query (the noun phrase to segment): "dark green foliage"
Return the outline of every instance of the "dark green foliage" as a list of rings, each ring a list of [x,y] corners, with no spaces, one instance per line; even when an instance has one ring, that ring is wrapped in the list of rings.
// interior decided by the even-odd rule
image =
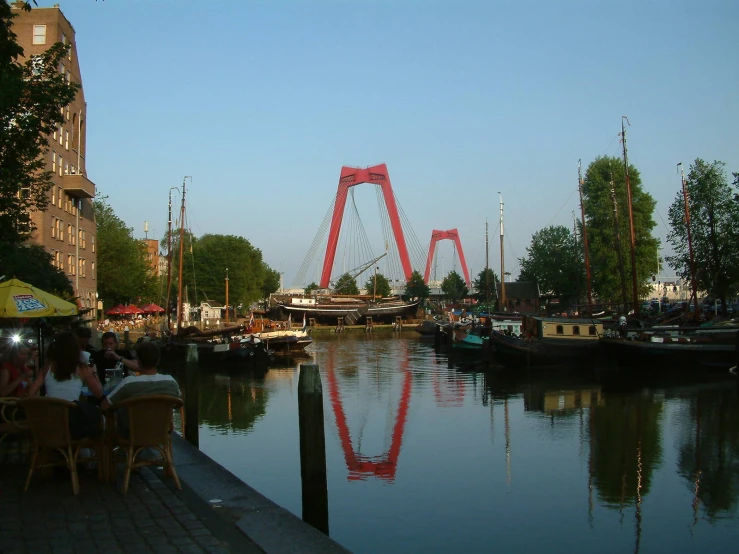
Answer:
[[[98,294],[107,307],[121,303],[159,300],[155,295],[158,290],[153,272],[147,260],[147,251],[145,243],[134,238],[132,230],[114,212],[111,206],[107,204],[105,197],[98,197],[93,203],[97,228],[97,258]]]
[[[313,292],[311,291],[317,290],[320,288],[317,283],[313,282],[307,286],[304,290],[305,295],[309,295]]]
[[[65,57],[69,47],[57,42],[36,60],[29,59],[23,65],[17,61],[23,53],[11,28],[12,13],[7,2],[0,2],[0,236],[7,242],[20,243],[29,237],[34,228],[29,214],[33,211],[45,209],[48,202],[47,193],[51,185],[51,172],[46,170],[46,154],[48,150],[48,135],[65,120],[61,109],[74,99],[80,85],[67,82],[58,69],[61,60]]]
[[[499,281],[498,277],[492,269],[486,268],[481,271],[473,282],[473,286],[476,291],[474,298],[479,302],[493,305],[496,301],[497,297],[497,284]]]
[[[404,297],[408,300],[414,298],[419,298],[421,302],[430,296],[430,288],[425,282],[422,275],[417,271],[414,270],[409,280],[407,281],[404,293]]]
[[[729,184],[724,169],[724,163],[719,161],[709,163],[697,158],[691,166],[686,181],[689,199],[689,209],[692,240],[696,271],[697,289],[707,291],[710,296],[721,300],[723,309],[726,310],[726,301],[737,291],[739,282],[739,203],[736,199],[738,181],[736,176],[733,184]],[[685,207],[683,193],[679,190],[668,212],[671,228],[667,238],[675,254],[665,258],[685,282],[691,282],[690,259],[685,221]]]
[[[4,275],[5,280],[15,278],[33,285],[43,290],[71,300],[74,292],[71,284],[64,272],[53,265],[53,257],[42,247],[38,245],[22,245],[15,243],[0,243],[0,276]]]
[[[334,290],[337,294],[350,295],[358,295],[359,293],[355,278],[350,275],[349,273],[345,273],[339,277],[334,286]]]
[[[528,256],[519,260],[522,268],[519,277],[520,281],[533,282],[538,283],[540,294],[559,298],[564,308],[577,303],[585,294],[585,272],[582,246],[579,238],[575,235],[565,226],[550,226],[536,232],[532,237],[531,245],[527,248]]]
[[[591,265],[592,287],[595,294],[604,302],[620,302],[622,298],[621,268],[623,269],[624,287],[627,292],[627,302],[631,302],[632,280],[628,207],[623,162],[619,157],[600,157],[591,163],[586,172],[583,189]],[[651,288],[651,279],[657,264],[659,240],[651,235],[656,224],[653,215],[656,203],[652,196],[643,189],[638,169],[630,165],[629,170],[632,193],[638,294],[641,298],[649,296]],[[611,176],[613,180],[619,219],[615,220],[611,191]],[[620,269],[616,233],[616,224],[620,237],[620,248],[622,265]]]
[[[459,274],[455,271],[451,271],[444,279],[441,286],[443,292],[448,299],[453,302],[466,298],[469,292],[465,282]]]
[[[384,275],[379,273],[371,275],[365,286],[367,293],[376,297],[377,298],[382,298],[390,296],[391,292],[391,287],[388,280]],[[377,282],[377,286],[375,290],[375,277]]]

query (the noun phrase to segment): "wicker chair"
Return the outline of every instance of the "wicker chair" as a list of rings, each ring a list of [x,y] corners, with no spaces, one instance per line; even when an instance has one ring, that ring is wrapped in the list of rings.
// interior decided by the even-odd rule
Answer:
[[[21,433],[28,430],[28,425],[22,414],[22,410],[19,409],[19,403],[20,399],[16,397],[0,397],[0,444],[9,435]]]
[[[121,491],[125,495],[129,485],[131,471],[136,468],[148,465],[164,466],[165,474],[172,476],[177,488],[181,490],[181,485],[175,469],[172,454],[173,410],[181,408],[183,403],[179,397],[167,395],[144,395],[124,400],[111,407],[111,411],[126,410],[123,414],[127,421],[129,434],[127,438],[115,431],[109,435],[111,449],[118,447],[125,453],[125,471]],[[148,449],[156,450],[162,456],[155,458],[137,458],[141,452]],[[111,467],[110,476],[115,475],[115,467]],[[115,465],[115,456],[111,456],[111,462]]]
[[[19,404],[25,415],[33,438],[33,454],[25,486],[24,492],[28,490],[34,470],[45,467],[64,466],[70,470],[73,491],[75,495],[79,494],[79,482],[77,472],[77,464],[81,462],[98,461],[98,474],[102,479],[105,463],[104,450],[101,437],[87,437],[76,440],[72,439],[69,427],[69,419],[70,409],[78,409],[74,403],[61,399],[46,397],[32,397],[22,399]],[[94,449],[94,455],[87,457],[79,458],[80,448]],[[55,461],[48,461],[48,454],[55,451],[60,452],[62,459]]]

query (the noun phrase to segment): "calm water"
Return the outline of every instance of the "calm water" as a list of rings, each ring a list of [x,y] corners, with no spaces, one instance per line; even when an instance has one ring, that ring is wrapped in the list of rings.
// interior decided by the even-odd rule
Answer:
[[[400,335],[355,333],[316,335],[312,360],[320,365],[323,386],[331,537],[356,553],[540,551],[655,552],[733,551],[739,547],[739,409],[736,381],[684,384],[628,384],[599,373],[577,377],[510,376],[449,368],[448,360],[409,331]],[[272,500],[300,517],[301,495],[297,401],[298,363],[287,368],[271,368],[265,375],[213,371],[202,374],[200,446],[203,451]]]

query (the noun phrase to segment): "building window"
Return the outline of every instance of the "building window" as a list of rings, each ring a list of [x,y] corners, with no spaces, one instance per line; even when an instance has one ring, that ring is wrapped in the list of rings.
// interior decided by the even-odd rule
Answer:
[[[62,44],[65,45],[67,44],[67,39],[65,33],[62,33],[61,40]]]
[[[57,194],[58,202],[58,207],[61,208],[62,208],[62,190],[60,185],[58,188],[58,196]],[[60,164],[61,162],[61,156],[60,158]]]
[[[53,140],[57,141],[57,135],[58,131],[56,127],[55,126],[53,133]]]
[[[66,72],[66,81],[69,85],[70,81],[70,72],[68,69]],[[68,117],[67,118],[68,120]]]
[[[75,256],[71,254],[68,254],[67,259],[67,264],[68,268],[67,270],[70,275],[76,275],[76,271]]]
[[[57,268],[62,269],[63,269],[62,253],[60,251],[56,251],[54,257],[55,264]]]
[[[70,108],[69,103],[66,107],[66,119],[69,120],[70,118]]]
[[[563,335],[564,333],[563,325],[557,325],[556,328],[556,334],[559,335]]]
[[[59,219],[55,219],[56,234],[56,238],[61,241],[64,240],[63,231],[63,221]]]
[[[65,161],[64,174],[69,174],[69,163]]]
[[[52,206],[56,206],[56,189],[53,185],[51,188],[51,204]],[[52,155],[52,162],[53,172],[57,171],[56,170],[56,154],[55,151]]]
[[[94,281],[96,279],[95,270],[95,263],[94,260],[91,264],[91,277]]]
[[[51,236],[52,238],[56,238],[56,218],[52,217],[51,220]]]
[[[580,335],[580,330],[579,326],[573,326],[573,335],[578,336]]]
[[[82,278],[86,276],[86,260],[84,259],[79,259],[78,262],[78,268],[79,274]]]
[[[596,327],[591,325],[589,328],[589,335],[591,336],[595,336],[597,333]]]
[[[69,147],[69,131],[67,130],[64,131],[65,135],[65,147],[68,151]]]
[[[94,254],[95,250],[95,235],[91,234],[91,250]]]
[[[86,233],[84,230],[80,229],[78,231],[78,237],[80,248],[86,248]]]
[[[44,45],[46,42],[46,25],[33,25],[33,45]]]
[[[58,131],[58,140],[60,145],[63,145],[63,129],[61,125],[60,124]],[[63,107],[62,109],[62,116],[63,114]]]

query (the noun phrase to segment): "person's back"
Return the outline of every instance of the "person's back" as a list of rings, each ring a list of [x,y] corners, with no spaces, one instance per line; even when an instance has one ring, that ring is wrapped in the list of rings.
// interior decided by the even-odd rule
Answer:
[[[175,379],[171,376],[157,373],[157,367],[160,357],[159,347],[152,341],[141,342],[137,348],[136,353],[139,364],[140,375],[131,375],[122,380],[108,396],[102,405],[104,409],[115,406],[126,399],[148,395],[168,395],[181,397],[180,389]],[[122,413],[117,414],[119,431],[122,436],[128,436],[127,419],[126,415]]]

